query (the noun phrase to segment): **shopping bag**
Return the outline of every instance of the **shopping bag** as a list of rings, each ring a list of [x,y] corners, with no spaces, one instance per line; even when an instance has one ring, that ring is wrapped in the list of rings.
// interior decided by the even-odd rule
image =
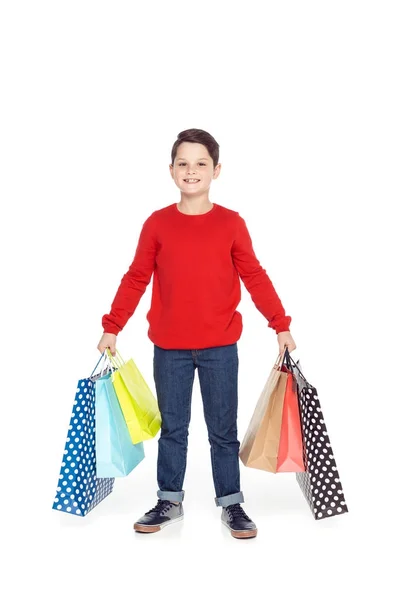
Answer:
[[[287,382],[283,406],[282,421],[276,472],[305,472],[303,456],[303,446],[297,389],[297,383],[292,373],[288,372]],[[281,369],[286,370],[286,366],[284,364]]]
[[[96,389],[95,393],[96,443],[96,477],[117,477],[126,476],[145,458],[143,443],[133,444],[116,395],[111,379],[111,372],[95,380]]]
[[[112,372],[111,378],[131,439],[134,444],[153,438],[161,428],[161,415],[159,410],[157,401],[132,358],[125,363],[117,349],[115,358],[107,348],[107,353],[110,361],[116,370]]]
[[[287,352],[285,356],[285,364],[295,377],[297,385],[303,441],[303,457],[306,471],[296,473],[296,479],[307,501],[316,520],[346,513],[348,510],[332,448],[323,416],[317,389],[307,381],[302,372],[299,360],[296,364]]]
[[[95,380],[104,374],[93,375],[101,360],[101,356],[90,377],[81,379],[78,382],[62,461],[56,493],[52,508],[56,510],[65,512],[80,516],[85,516],[108,495],[112,492],[115,478],[97,478],[96,473],[95,436]]]
[[[253,468],[276,472],[282,417],[283,405],[287,381],[288,373],[281,370],[283,359],[283,354],[278,357],[273,367],[257,403],[252,417],[239,449],[239,456],[244,465]]]

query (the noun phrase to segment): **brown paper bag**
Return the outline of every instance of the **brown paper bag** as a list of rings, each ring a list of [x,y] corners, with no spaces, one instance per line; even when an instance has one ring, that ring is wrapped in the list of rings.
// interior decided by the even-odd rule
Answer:
[[[282,365],[283,355],[278,358],[273,368],[261,394],[249,425],[239,450],[239,456],[245,466],[256,468],[276,473],[282,418],[283,407],[288,374],[280,369]]]

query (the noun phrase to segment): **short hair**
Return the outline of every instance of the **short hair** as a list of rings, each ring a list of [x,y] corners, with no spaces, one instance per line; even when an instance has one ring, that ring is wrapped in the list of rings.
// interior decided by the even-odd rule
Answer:
[[[219,145],[212,135],[201,129],[192,128],[182,131],[178,134],[177,139],[174,143],[171,153],[171,162],[174,163],[179,145],[184,142],[198,143],[204,145],[207,149],[209,154],[213,161],[214,169],[219,162]]]

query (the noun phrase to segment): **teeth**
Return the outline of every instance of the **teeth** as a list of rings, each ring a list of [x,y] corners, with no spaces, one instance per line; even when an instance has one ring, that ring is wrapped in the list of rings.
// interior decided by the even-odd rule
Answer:
[[[196,179],[186,179],[183,181],[191,183],[192,182],[197,182],[200,180]]]

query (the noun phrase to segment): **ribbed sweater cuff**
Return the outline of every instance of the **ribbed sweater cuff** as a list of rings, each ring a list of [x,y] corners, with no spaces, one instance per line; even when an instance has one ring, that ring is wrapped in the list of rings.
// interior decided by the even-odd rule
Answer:
[[[111,326],[107,326],[104,330],[103,333],[110,333],[116,335],[120,332],[120,329],[115,326],[109,325]]]

